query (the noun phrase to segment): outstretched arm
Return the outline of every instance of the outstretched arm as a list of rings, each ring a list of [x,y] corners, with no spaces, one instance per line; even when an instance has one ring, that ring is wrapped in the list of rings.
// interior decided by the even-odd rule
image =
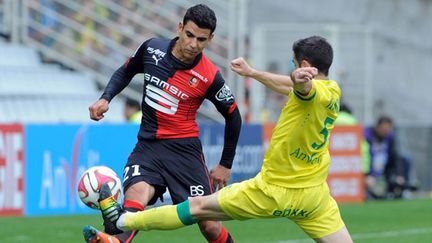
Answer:
[[[126,67],[127,63],[114,72],[102,95],[99,100],[97,100],[94,104],[89,107],[90,114],[90,118],[93,120],[98,121],[104,118],[104,113],[109,110],[109,102],[129,84],[135,74],[133,73],[128,73]]]
[[[317,74],[317,69],[312,67],[298,68],[292,73],[291,77],[287,75],[274,74],[269,72],[256,70],[247,63],[244,58],[240,57],[231,61],[231,69],[235,72],[242,76],[250,77],[255,79],[276,92],[287,95],[294,89],[303,94],[307,94],[311,88],[311,84],[310,80]]]
[[[99,121],[104,117],[104,113],[108,111],[109,107],[109,102],[126,87],[137,73],[143,72],[144,68],[142,64],[142,56],[145,50],[146,42],[144,42],[130,58],[119,68],[114,72],[109,81],[101,97],[94,104],[89,107],[90,117],[92,120]]]

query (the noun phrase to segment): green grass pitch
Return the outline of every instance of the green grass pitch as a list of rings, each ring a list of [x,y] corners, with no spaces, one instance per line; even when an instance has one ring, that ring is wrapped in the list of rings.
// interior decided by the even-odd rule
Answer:
[[[432,199],[423,199],[421,200],[389,201],[380,201],[361,204],[341,205],[342,215],[355,242],[391,243],[414,242],[432,242]],[[77,216],[37,217],[0,217],[0,242],[4,243],[13,242],[24,242],[41,243],[54,242],[69,243],[84,242],[81,231],[83,225],[90,224],[101,228],[101,220],[99,215],[79,215]],[[233,236],[237,243],[256,243],[260,242],[267,243],[279,243],[312,242],[295,224],[286,219],[273,219],[271,220],[251,220],[242,222],[236,221],[225,222],[224,224]],[[134,242],[177,242],[181,243],[206,242],[195,225],[174,231],[162,231],[140,232]]]

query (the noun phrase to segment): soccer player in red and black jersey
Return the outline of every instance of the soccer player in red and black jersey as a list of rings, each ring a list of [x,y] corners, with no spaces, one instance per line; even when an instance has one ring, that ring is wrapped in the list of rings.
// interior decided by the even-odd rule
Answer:
[[[91,119],[98,121],[104,117],[104,113],[108,111],[109,102],[126,87],[137,73],[144,73],[144,88],[142,104],[143,114],[137,143],[129,158],[124,170],[124,188],[125,198],[123,206],[126,211],[142,211],[145,206],[154,204],[168,188],[174,205],[184,201],[189,197],[211,194],[214,188],[226,186],[229,179],[241,126],[241,118],[232,93],[226,84],[219,70],[202,52],[212,39],[216,24],[216,17],[213,11],[205,5],[199,4],[188,9],[182,21],[178,26],[178,37],[171,40],[153,38],[144,42],[137,50],[112,76],[101,98],[89,107]],[[197,110],[205,99],[210,100],[225,119],[225,129],[224,146],[220,162],[209,173],[206,168],[196,120]],[[103,211],[104,207],[101,201],[101,206],[106,234],[102,232],[84,232],[86,242],[130,242],[137,232],[120,233],[110,226],[109,213]],[[208,241],[221,243],[234,242],[230,235],[220,222],[202,221],[199,225],[201,232]]]

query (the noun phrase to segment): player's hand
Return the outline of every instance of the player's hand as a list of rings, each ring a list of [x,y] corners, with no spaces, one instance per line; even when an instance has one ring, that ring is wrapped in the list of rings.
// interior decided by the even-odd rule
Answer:
[[[300,84],[308,82],[314,78],[318,73],[318,71],[316,68],[312,67],[304,67],[302,68],[298,68],[293,71],[291,75],[292,80],[294,84]]]
[[[243,76],[252,76],[253,74],[256,70],[251,67],[244,59],[242,56],[231,61],[230,66],[231,70]]]
[[[103,99],[99,99],[99,100],[89,107],[90,117],[93,120],[98,121],[105,117],[104,116],[103,114],[108,111],[109,107],[109,103],[107,100]]]
[[[293,84],[293,88],[298,92],[304,95],[310,94],[309,93],[312,87],[312,83],[310,81],[318,74],[318,70],[316,68],[312,67],[304,67],[302,68],[298,68],[293,71],[291,75],[291,77]]]
[[[210,171],[210,175],[211,181],[212,184],[215,188],[220,189],[226,186],[227,186],[229,180],[231,175],[231,169],[229,169],[225,167],[218,164]]]

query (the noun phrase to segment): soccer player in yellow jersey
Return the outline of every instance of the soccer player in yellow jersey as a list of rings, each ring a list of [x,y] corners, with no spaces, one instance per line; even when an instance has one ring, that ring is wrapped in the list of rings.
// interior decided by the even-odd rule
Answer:
[[[269,148],[265,155],[262,168],[256,177],[224,188],[214,194],[202,197],[195,197],[177,205],[160,207],[136,213],[123,212],[119,210],[116,202],[110,196],[100,202],[102,208],[116,208],[116,212],[119,216],[114,222],[120,230],[151,230],[155,229],[162,230],[174,229],[195,223],[201,220],[244,220],[258,218],[287,218],[292,220],[317,242],[352,242],[350,235],[341,218],[337,204],[330,194],[326,180],[330,164],[329,145],[329,138],[339,111],[340,89],[336,82],[328,79],[328,72],[332,62],[333,54],[331,45],[322,37],[314,36],[297,41],[293,45],[295,70],[289,76],[275,74],[254,69],[242,58],[234,59],[231,64],[231,69],[237,73],[257,80],[274,91],[288,95],[288,102],[282,111],[278,122],[273,132]],[[87,225],[83,231],[97,230]]]

